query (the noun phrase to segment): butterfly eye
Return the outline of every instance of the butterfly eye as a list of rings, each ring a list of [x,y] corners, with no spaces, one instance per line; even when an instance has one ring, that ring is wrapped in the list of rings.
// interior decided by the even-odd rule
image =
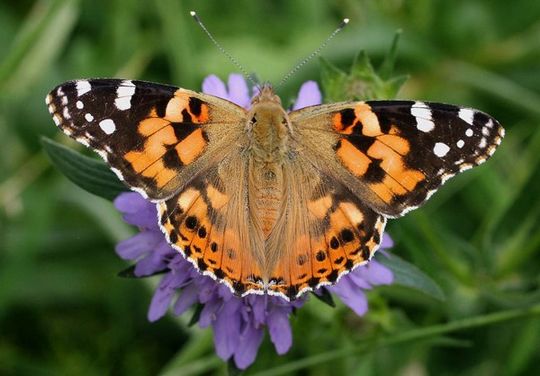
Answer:
[[[251,120],[251,124],[253,124],[257,122],[256,118],[254,115]]]

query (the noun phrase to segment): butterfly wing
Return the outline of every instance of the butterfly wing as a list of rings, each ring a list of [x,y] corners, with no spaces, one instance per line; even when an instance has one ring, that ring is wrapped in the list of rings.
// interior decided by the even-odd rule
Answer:
[[[122,180],[134,190],[155,201],[171,197],[180,190],[212,161],[219,157],[220,149],[223,143],[238,141],[246,115],[244,109],[226,100],[171,86],[133,80],[103,79],[69,81],[52,90],[45,100],[57,126],[66,134],[100,154]]]
[[[310,107],[290,113],[290,118],[298,134],[297,141],[302,143],[309,157],[324,161],[320,168],[345,184],[350,192],[363,200],[377,212],[390,217],[400,216],[422,204],[448,179],[457,173],[481,164],[491,156],[504,137],[504,130],[495,119],[480,111],[443,104],[406,101],[370,101],[364,102],[341,103]]]

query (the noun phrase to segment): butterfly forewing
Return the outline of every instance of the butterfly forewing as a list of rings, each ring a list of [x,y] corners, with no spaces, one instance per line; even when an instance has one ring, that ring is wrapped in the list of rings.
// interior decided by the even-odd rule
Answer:
[[[319,107],[313,116],[308,108],[291,114],[291,119],[296,122],[299,130],[308,140],[322,137],[328,140],[324,147],[333,149],[335,160],[327,160],[330,167],[337,161],[350,173],[346,176],[338,172],[337,176],[349,182],[349,189],[364,200],[373,208],[382,214],[392,217],[401,215],[419,206],[448,179],[457,173],[482,163],[492,155],[504,135],[504,130],[496,120],[480,111],[443,104],[406,101],[371,101],[328,105],[328,110]],[[328,131],[335,131],[333,135],[328,135]],[[353,175],[356,181],[349,179]],[[330,151],[324,150],[323,155]]]
[[[171,86],[132,80],[94,79],[67,82],[52,90],[46,100],[55,123],[69,136],[90,147],[102,156],[122,180],[133,189],[154,200],[158,200],[172,196],[196,173],[201,171],[200,157],[209,155],[211,137],[221,139],[223,131],[211,126],[230,123],[239,125],[245,110],[227,101]],[[234,128],[229,128],[229,135],[234,136]]]

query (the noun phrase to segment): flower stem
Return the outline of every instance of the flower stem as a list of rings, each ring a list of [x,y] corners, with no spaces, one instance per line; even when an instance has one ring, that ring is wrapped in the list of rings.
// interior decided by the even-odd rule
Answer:
[[[370,339],[358,342],[354,348],[339,349],[312,356],[277,367],[256,373],[251,376],[271,376],[288,374],[294,371],[348,356],[355,354],[371,352],[382,347],[399,344],[416,340],[454,332],[462,330],[496,324],[525,317],[529,317],[540,316],[540,303],[527,308],[507,310],[454,321],[444,324],[435,325],[423,328],[415,329],[377,340]]]

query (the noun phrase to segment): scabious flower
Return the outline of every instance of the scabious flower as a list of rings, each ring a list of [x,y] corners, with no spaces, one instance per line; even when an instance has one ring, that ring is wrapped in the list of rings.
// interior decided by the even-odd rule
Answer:
[[[254,362],[266,328],[278,354],[285,354],[292,346],[292,335],[289,317],[294,308],[299,308],[307,301],[306,296],[290,303],[279,297],[264,295],[251,295],[241,298],[234,296],[227,287],[206,276],[201,275],[193,266],[168,244],[158,225],[155,205],[135,192],[123,193],[116,198],[115,206],[122,213],[125,221],[138,227],[140,232],[134,236],[119,243],[115,249],[121,258],[136,262],[134,272],[135,276],[142,277],[160,273],[164,273],[152,299],[148,313],[148,319],[153,322],[164,316],[170,307],[175,315],[181,315],[193,306],[198,305],[202,306],[198,321],[200,327],[213,327],[215,349],[218,356],[224,360],[234,359],[237,368],[244,369]],[[394,278],[391,271],[381,264],[374,260],[365,266],[359,267],[352,272],[341,278],[337,284],[326,288],[336,295],[359,316],[367,312],[367,301],[364,291],[375,285],[390,284]],[[211,75],[203,81],[203,92],[227,99],[246,108],[250,105],[250,91],[243,77],[237,74],[230,74],[227,87],[218,77]],[[316,83],[311,80],[302,85],[293,109],[297,109],[321,103],[321,94]],[[381,246],[384,249],[392,246],[392,240],[385,234]]]

